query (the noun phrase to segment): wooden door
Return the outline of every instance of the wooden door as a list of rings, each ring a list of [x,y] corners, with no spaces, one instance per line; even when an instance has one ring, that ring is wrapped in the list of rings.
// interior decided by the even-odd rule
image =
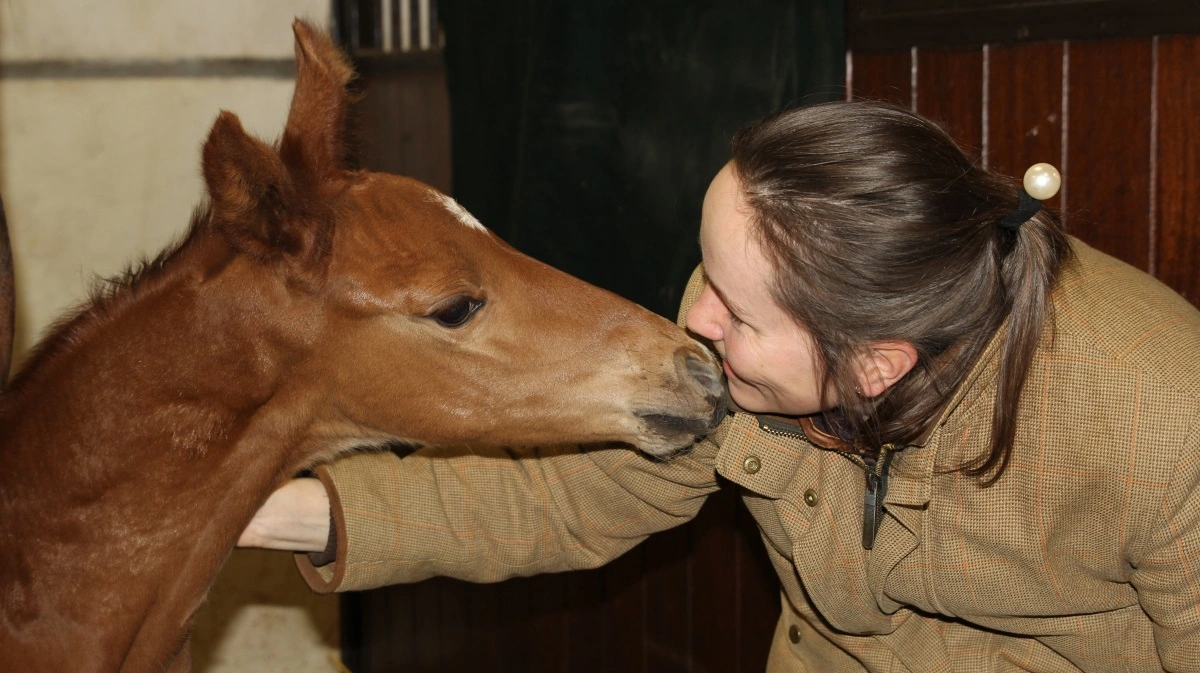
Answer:
[[[1088,243],[1160,278],[1195,304],[1200,302],[1200,189],[1200,35],[1200,5],[1190,1],[1162,2],[1094,1],[953,3],[955,10],[939,0],[851,0],[848,8],[848,94],[894,101],[938,121],[991,168],[1019,178],[1028,166],[1041,160],[1055,164],[1064,176],[1062,191],[1048,205],[1060,209],[1068,230]]]

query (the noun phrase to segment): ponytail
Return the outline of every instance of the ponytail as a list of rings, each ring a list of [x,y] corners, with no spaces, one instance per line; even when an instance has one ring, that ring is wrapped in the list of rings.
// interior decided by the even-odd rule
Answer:
[[[1004,334],[997,375],[997,388],[992,423],[991,443],[988,453],[973,460],[965,467],[968,474],[982,478],[984,486],[992,484],[1003,473],[1010,459],[1018,419],[1016,414],[1034,356],[1044,332],[1052,338],[1052,329],[1045,329],[1052,321],[1049,296],[1059,268],[1070,253],[1068,238],[1054,213],[1042,212],[1013,231],[1015,241],[1000,262],[1000,269],[1009,303],[1008,320],[1004,327]]]

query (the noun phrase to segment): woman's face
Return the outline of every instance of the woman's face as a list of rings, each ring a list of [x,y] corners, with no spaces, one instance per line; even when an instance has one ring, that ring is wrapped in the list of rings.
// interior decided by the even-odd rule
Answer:
[[[731,397],[740,408],[750,412],[792,415],[809,415],[821,411],[818,375],[811,336],[774,302],[771,292],[772,270],[758,243],[750,235],[751,212],[744,201],[730,164],[725,166],[712,181],[704,200],[700,240],[707,282],[703,292],[686,316],[686,325],[693,333],[710,339],[723,359]],[[826,402],[830,407],[837,403],[832,392]]]

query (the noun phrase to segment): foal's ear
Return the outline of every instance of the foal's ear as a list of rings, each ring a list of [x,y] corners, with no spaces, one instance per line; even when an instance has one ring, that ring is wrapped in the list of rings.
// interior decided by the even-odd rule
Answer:
[[[348,59],[321,30],[299,19],[292,25],[295,34],[296,82],[288,120],[277,150],[246,134],[235,114],[221,112],[204,147],[203,168],[211,203],[214,225],[235,248],[262,262],[282,265],[292,279],[317,284],[323,275],[331,246],[333,221],[332,204],[347,181],[346,128],[349,95],[346,87],[354,75]]]
[[[222,110],[215,123],[203,148],[203,171],[208,191],[213,227],[236,249],[262,263],[280,265],[296,280],[317,281],[322,274],[331,236],[329,218],[315,206],[273,148],[246,133],[236,115]]]
[[[348,58],[332,41],[327,34],[307,22],[297,19],[294,23],[296,70],[296,83],[288,119],[280,144],[280,154],[288,166],[306,178],[321,181],[337,177],[347,169],[347,153],[346,126],[350,97],[347,86],[355,74]]]

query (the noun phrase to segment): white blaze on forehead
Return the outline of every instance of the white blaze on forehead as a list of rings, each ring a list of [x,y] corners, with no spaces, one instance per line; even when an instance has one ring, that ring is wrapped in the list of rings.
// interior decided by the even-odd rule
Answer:
[[[454,199],[444,194],[438,193],[434,195],[434,200],[440,203],[449,210],[451,214],[463,224],[478,231],[487,232],[486,228],[472,215]]]

